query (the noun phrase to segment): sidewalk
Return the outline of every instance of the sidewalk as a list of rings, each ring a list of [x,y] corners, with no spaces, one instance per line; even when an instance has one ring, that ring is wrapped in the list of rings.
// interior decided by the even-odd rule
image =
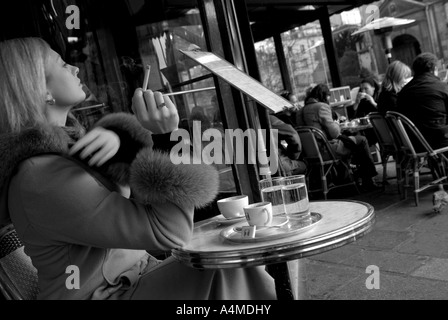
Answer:
[[[433,214],[432,209],[432,195],[437,188],[430,188],[420,193],[420,204],[416,208],[412,192],[408,192],[408,199],[400,201],[395,179],[390,182],[385,191],[378,191],[367,194],[358,195],[350,198],[369,203],[374,206],[376,215],[376,222],[372,231],[357,241],[344,246],[306,259],[306,269],[308,293],[309,298],[315,300],[327,299],[332,300],[413,300],[417,299],[425,300],[448,299],[448,209],[446,208],[439,214]],[[379,289],[367,289],[366,282],[371,283],[371,272],[366,272],[367,266],[377,266],[379,270]]]

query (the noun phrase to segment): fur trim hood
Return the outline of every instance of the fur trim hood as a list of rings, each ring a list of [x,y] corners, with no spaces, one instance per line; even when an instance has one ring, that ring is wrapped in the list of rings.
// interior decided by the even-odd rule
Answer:
[[[115,132],[120,136],[121,144],[120,149],[116,156],[98,169],[99,172],[117,184],[130,184],[134,199],[146,204],[171,202],[179,206],[189,205],[199,208],[205,206],[215,199],[218,192],[219,179],[217,170],[212,166],[200,164],[176,165],[172,163],[168,154],[152,149],[152,141],[150,133],[140,125],[136,118],[128,114],[119,114],[107,115],[95,125],[100,126]],[[45,153],[58,153],[67,154],[69,149],[80,136],[78,132],[71,132],[65,128],[49,126],[25,131],[18,134],[8,134],[0,135],[0,196],[0,209],[6,209],[6,193],[9,182],[20,162],[33,156]],[[8,217],[0,217],[0,226],[3,219]]]

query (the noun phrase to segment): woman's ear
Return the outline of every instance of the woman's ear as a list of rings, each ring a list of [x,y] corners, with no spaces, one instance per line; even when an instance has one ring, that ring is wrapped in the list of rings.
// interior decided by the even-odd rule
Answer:
[[[47,91],[46,98],[45,102],[50,105],[54,105],[55,104],[55,100],[49,92],[48,93]]]

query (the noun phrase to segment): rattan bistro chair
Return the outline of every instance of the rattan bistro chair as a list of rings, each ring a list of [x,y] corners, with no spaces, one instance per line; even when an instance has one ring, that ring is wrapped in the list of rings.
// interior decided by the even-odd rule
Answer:
[[[409,182],[409,175],[412,174],[413,180],[414,197],[416,206],[419,206],[419,193],[430,187],[441,185],[443,181],[447,179],[446,168],[448,164],[448,159],[443,153],[448,151],[448,147],[437,149],[432,148],[415,125],[405,116],[397,112],[390,111],[386,113],[386,118],[389,122],[393,134],[398,147],[403,154],[401,165],[403,175],[398,183],[402,186],[404,199],[406,197],[407,188],[412,187]],[[420,172],[426,163],[430,169],[433,176],[432,180],[420,187]]]
[[[24,247],[17,234],[13,226],[10,225],[0,229],[0,291],[7,300],[35,300],[38,294],[38,282],[37,271],[32,264],[30,257],[25,254]]]
[[[390,126],[385,116],[377,112],[372,112],[368,114],[368,118],[377,137],[380,148],[380,152],[381,160],[383,168],[383,185],[387,184],[387,166],[389,157],[391,156],[395,159],[396,169],[397,181],[401,181],[401,153],[398,147],[393,134],[392,131],[393,130]],[[399,192],[401,192],[400,186],[398,185]]]
[[[336,157],[331,148],[330,144],[325,135],[320,129],[309,126],[300,126],[295,128],[300,137],[302,146],[302,153],[308,169],[306,176],[309,192],[323,191],[324,199],[327,200],[327,195],[331,189],[352,185],[353,185],[358,193],[359,193],[350,165],[345,160],[336,158]],[[339,164],[342,167],[348,175],[349,182],[336,184],[332,183],[329,187],[328,180],[329,177],[335,178],[337,171],[336,169]],[[310,176],[314,171],[318,168],[321,181],[321,189],[311,189],[310,180]]]

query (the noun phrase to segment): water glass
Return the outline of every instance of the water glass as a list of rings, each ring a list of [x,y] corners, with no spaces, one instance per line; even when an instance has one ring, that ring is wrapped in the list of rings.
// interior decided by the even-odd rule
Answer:
[[[264,188],[261,191],[261,195],[264,203],[265,202],[270,202],[272,205],[272,211],[274,216],[277,215],[284,214],[284,207],[282,193],[282,189],[283,185],[278,185],[276,186],[272,186]]]
[[[306,184],[306,180],[305,175],[291,175],[293,176],[288,176],[284,178],[284,185],[290,185],[298,183],[301,183]]]
[[[284,210],[285,214],[289,216],[293,216],[297,218],[307,218],[311,217],[309,206],[309,202],[306,184],[304,183],[298,183],[294,184],[288,185],[282,187],[281,189],[284,206]]]
[[[260,191],[264,189],[265,188],[282,185],[285,185],[285,178],[283,177],[274,177],[276,178],[264,179],[259,181],[259,189]]]

